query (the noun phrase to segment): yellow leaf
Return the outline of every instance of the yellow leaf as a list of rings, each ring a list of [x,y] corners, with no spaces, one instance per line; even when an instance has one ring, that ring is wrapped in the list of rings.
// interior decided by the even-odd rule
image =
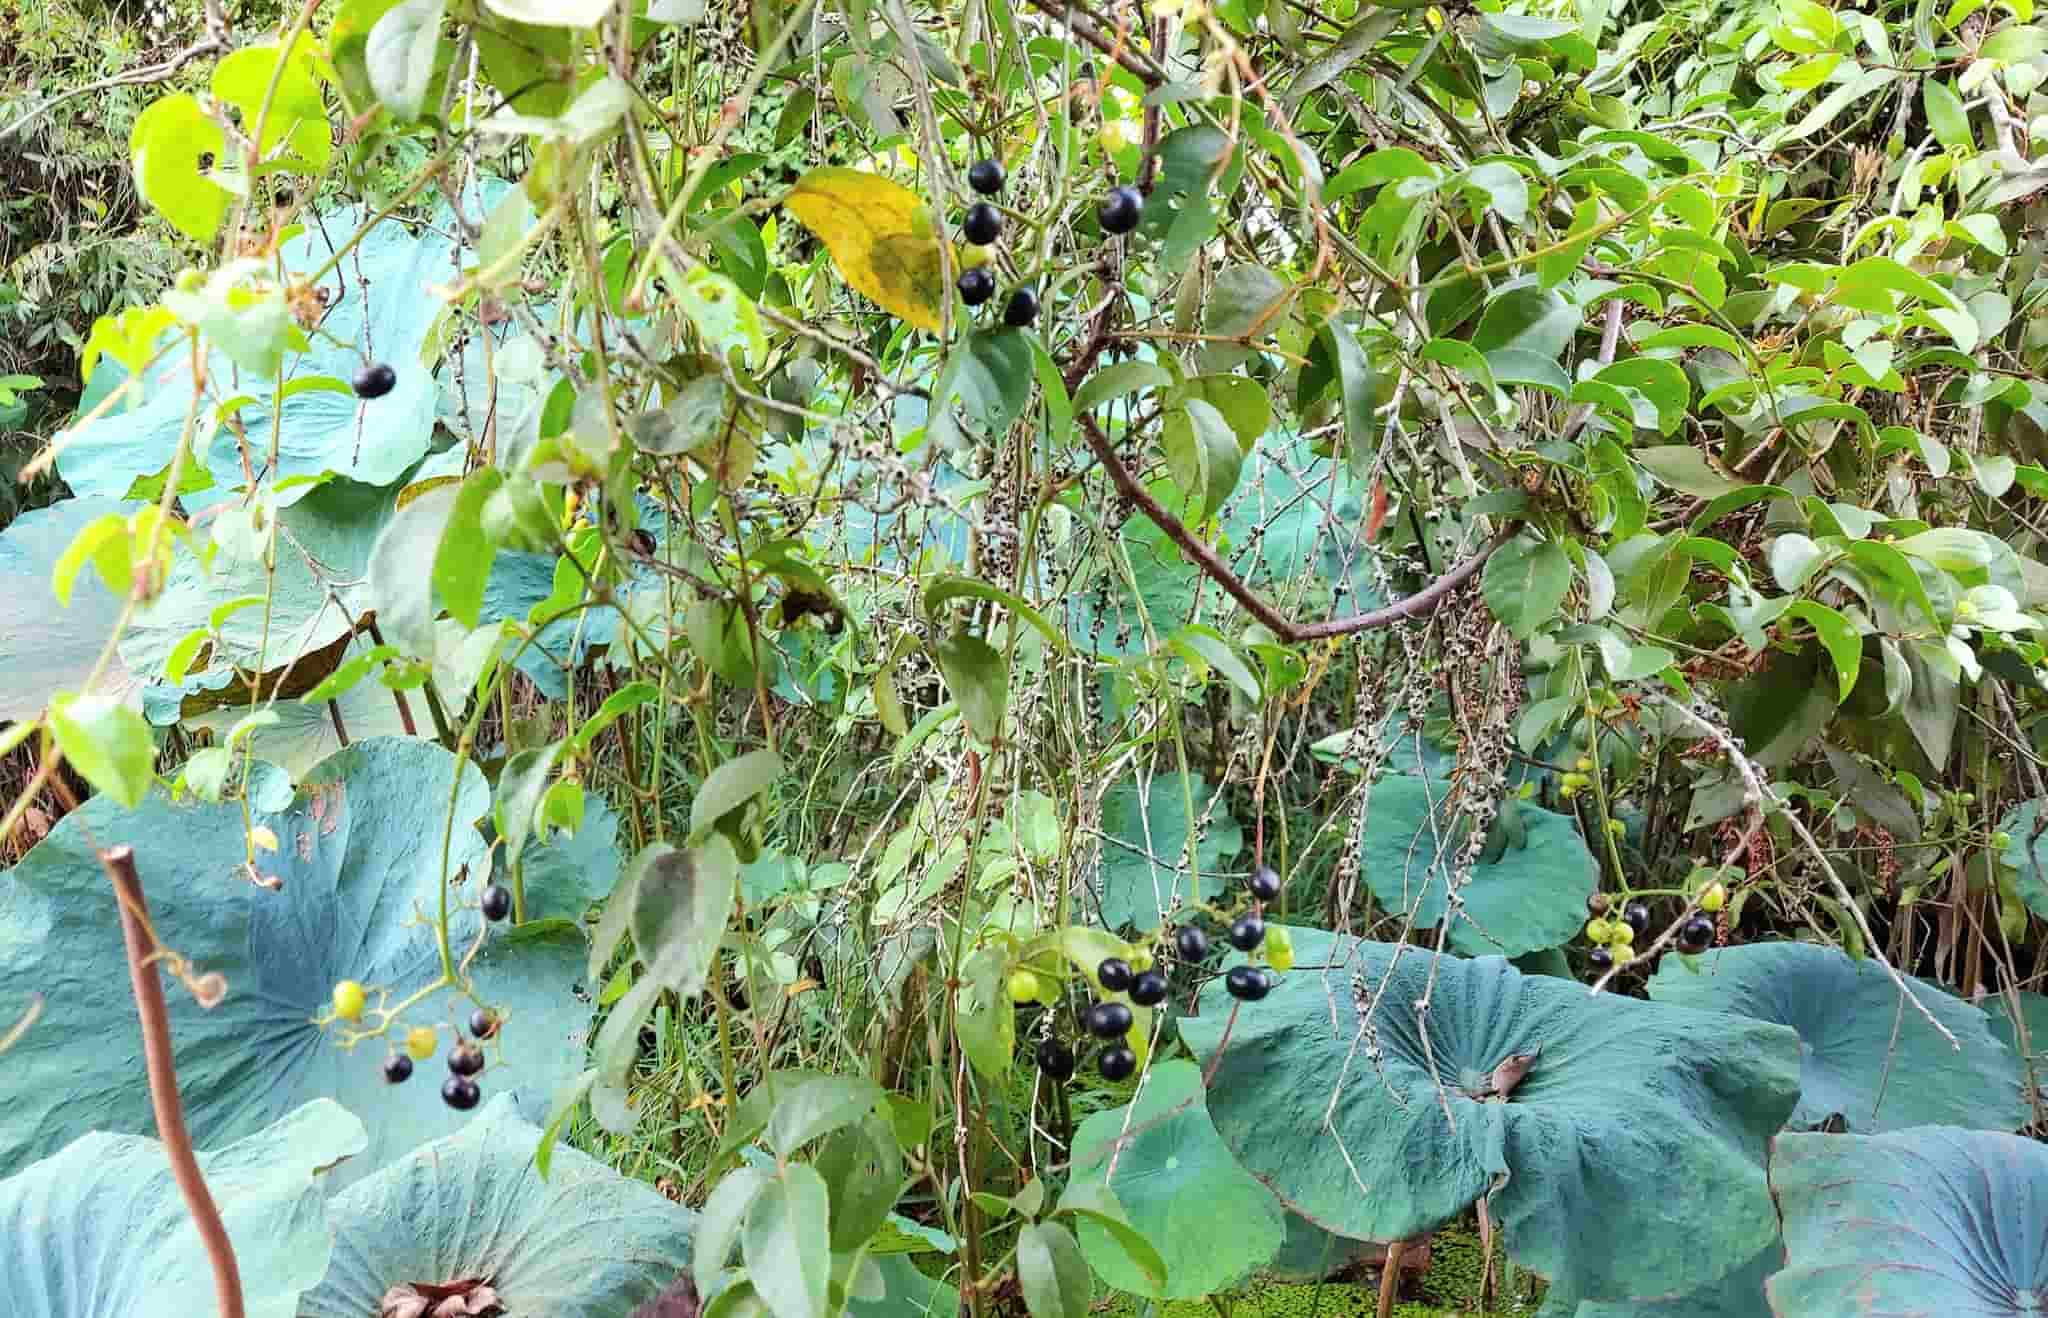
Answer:
[[[846,282],[879,306],[920,329],[937,333],[944,296],[940,245],[919,196],[900,185],[876,175],[841,167],[818,167],[803,175],[784,201],[790,212],[823,241]]]
[[[250,841],[255,847],[267,852],[275,852],[279,844],[275,833],[268,826],[257,824],[249,832]]]

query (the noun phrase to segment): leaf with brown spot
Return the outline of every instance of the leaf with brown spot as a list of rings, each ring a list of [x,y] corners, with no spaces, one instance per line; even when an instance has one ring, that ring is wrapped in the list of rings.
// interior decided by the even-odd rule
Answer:
[[[862,295],[921,330],[938,333],[945,294],[940,240],[928,210],[916,193],[878,175],[846,167],[815,167],[798,180],[784,201],[789,211],[824,243],[841,275]]]

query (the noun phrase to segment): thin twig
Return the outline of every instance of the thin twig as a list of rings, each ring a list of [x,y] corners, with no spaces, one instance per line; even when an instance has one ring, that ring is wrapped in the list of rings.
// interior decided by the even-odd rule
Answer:
[[[242,1285],[231,1242],[194,1154],[179,1095],[165,1000],[155,959],[154,939],[149,931],[147,907],[131,847],[123,845],[100,851],[99,858],[117,896],[133,992],[142,1029],[146,1070],[158,1133],[213,1270],[220,1318],[245,1318]]]

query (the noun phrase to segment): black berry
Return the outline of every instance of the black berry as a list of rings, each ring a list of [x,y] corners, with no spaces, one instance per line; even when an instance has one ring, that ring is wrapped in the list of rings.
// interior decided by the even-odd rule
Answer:
[[[444,1103],[453,1109],[464,1111],[474,1108],[481,1099],[480,1087],[472,1080],[462,1075],[451,1075],[441,1086],[441,1095]]]
[[[1165,976],[1156,971],[1147,971],[1137,975],[1128,991],[1133,1003],[1148,1007],[1157,1005],[1167,999],[1169,987]]]
[[[495,1036],[500,1024],[498,1017],[492,1012],[486,1009],[479,1008],[472,1012],[469,1023],[471,1034],[478,1039],[487,1039]]]
[[[1716,930],[1714,920],[1702,915],[1693,915],[1682,924],[1677,934],[1677,943],[1680,950],[1688,954],[1697,954],[1707,949],[1714,941]]]
[[[1098,210],[1098,221],[1104,232],[1114,235],[1128,234],[1138,226],[1142,210],[1143,196],[1135,187],[1121,186],[1111,191],[1100,204]]]
[[[1002,188],[1006,177],[1002,165],[993,159],[983,159],[970,166],[967,177],[970,187],[976,192],[985,196],[995,196]]]
[[[1589,966],[1597,973],[1604,973],[1614,965],[1614,959],[1612,953],[1605,945],[1599,945],[1592,948],[1588,955]]]
[[[447,1065],[454,1075],[463,1077],[472,1076],[482,1071],[485,1066],[485,1058],[483,1052],[472,1043],[463,1043],[450,1050],[447,1056]]]
[[[1262,944],[1265,936],[1265,923],[1258,914],[1247,914],[1234,921],[1229,930],[1228,938],[1231,945],[1241,951],[1251,952]]]
[[[1062,1082],[1073,1075],[1076,1063],[1072,1050],[1062,1041],[1056,1038],[1047,1038],[1038,1044],[1035,1057],[1038,1068],[1048,1076]]]
[[[968,242],[978,245],[992,244],[1000,234],[1002,222],[1000,213],[988,202],[977,202],[967,210],[962,223],[962,232]]]
[[[396,380],[395,370],[387,363],[378,362],[363,366],[354,373],[351,384],[354,392],[360,398],[372,400],[383,397],[394,388]]]
[[[1025,286],[1014,290],[1005,305],[1004,322],[1011,327],[1024,327],[1033,323],[1037,317],[1039,308],[1038,297],[1033,287]]]
[[[1136,1070],[1137,1062],[1135,1054],[1129,1047],[1121,1045],[1105,1049],[1098,1057],[1097,1064],[1099,1072],[1104,1079],[1113,1082],[1120,1082],[1129,1078]]]
[[[1650,910],[1644,902],[1632,901],[1625,906],[1621,917],[1636,935],[1641,935],[1646,931],[1650,922]]]
[[[1132,982],[1134,975],[1133,969],[1128,962],[1120,958],[1111,957],[1102,961],[1097,968],[1096,979],[1105,992],[1121,992],[1126,990]]]
[[[1209,948],[1207,936],[1197,927],[1191,925],[1182,927],[1174,933],[1174,944],[1181,958],[1189,962],[1199,962],[1206,958]]]
[[[503,920],[511,913],[513,904],[512,894],[507,888],[496,884],[490,884],[484,890],[481,897],[481,910],[486,919],[493,922]]]
[[[382,1067],[383,1076],[388,1083],[399,1084],[410,1078],[413,1073],[414,1067],[412,1059],[404,1053],[396,1053],[386,1058]]]
[[[1093,1004],[1083,1015],[1082,1025],[1093,1036],[1106,1040],[1121,1038],[1130,1030],[1134,1019],[1131,1008],[1123,1003],[1103,1001]]]
[[[978,267],[966,271],[957,278],[956,287],[964,302],[970,306],[977,306],[986,302],[993,296],[996,288],[994,277],[986,267]]]
[[[1271,901],[1278,897],[1282,886],[1280,876],[1271,867],[1260,866],[1249,879],[1248,888],[1254,898],[1261,901]]]
[[[1270,990],[1271,984],[1263,970],[1257,967],[1241,965],[1231,969],[1226,976],[1225,984],[1227,992],[1233,997],[1246,1002],[1257,1001],[1265,997]]]

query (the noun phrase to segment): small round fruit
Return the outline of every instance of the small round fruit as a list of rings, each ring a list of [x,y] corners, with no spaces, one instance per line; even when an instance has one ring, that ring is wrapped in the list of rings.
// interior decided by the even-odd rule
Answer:
[[[963,301],[970,306],[978,306],[988,301],[995,294],[996,284],[993,276],[987,267],[976,267],[961,274],[956,281],[956,287]]]
[[[174,286],[179,293],[194,294],[199,292],[203,284],[204,277],[198,269],[189,266],[182,269],[176,277]]]
[[[1611,952],[1604,946],[1595,946],[1588,955],[1588,963],[1596,973],[1604,973],[1614,965],[1614,958]]]
[[[1137,1066],[1136,1054],[1127,1046],[1119,1045],[1102,1050],[1097,1060],[1098,1071],[1104,1079],[1113,1082],[1124,1081],[1134,1074]]]
[[[1638,901],[1631,901],[1624,907],[1622,919],[1634,934],[1639,935],[1646,931],[1650,923],[1650,910],[1645,903]]]
[[[1282,885],[1280,877],[1271,867],[1261,865],[1251,876],[1247,885],[1252,896],[1259,901],[1271,901],[1278,897]]]
[[[1096,979],[1105,992],[1122,992],[1127,990],[1133,982],[1135,971],[1125,959],[1112,957],[1102,961],[1097,968]]]
[[[1036,320],[1039,310],[1038,298],[1034,289],[1027,285],[1014,290],[1005,304],[1004,321],[1006,325],[1017,328],[1029,326]]]
[[[1682,923],[1677,936],[1677,945],[1682,952],[1695,955],[1707,949],[1714,940],[1716,932],[1714,921],[1703,916],[1695,915]]]
[[[413,1059],[403,1053],[396,1053],[387,1057],[382,1066],[383,1076],[387,1083],[394,1084],[402,1083],[410,1078],[414,1069]]]
[[[1268,965],[1277,971],[1285,972],[1293,967],[1295,958],[1291,937],[1286,929],[1280,926],[1268,926],[1264,942],[1264,954]]]
[[[2012,840],[2010,833],[2002,830],[1992,833],[1989,844],[1995,849],[2002,851],[2010,847]]]
[[[1130,1007],[1120,1002],[1101,1001],[1094,1004],[1083,1014],[1082,1023],[1087,1032],[1099,1039],[1112,1040],[1125,1036],[1132,1027],[1134,1016]]]
[[[1266,927],[1263,918],[1256,914],[1246,914],[1233,922],[1228,931],[1228,939],[1231,945],[1242,952],[1250,952],[1262,945],[1265,938]]]
[[[1253,1002],[1263,999],[1270,991],[1271,983],[1263,970],[1257,967],[1241,965],[1231,969],[1226,976],[1225,984],[1227,992],[1233,997],[1242,1001]]]
[[[495,1036],[501,1024],[499,1017],[493,1012],[487,1009],[479,1008],[472,1012],[469,1023],[471,1035],[478,1039],[488,1039]]]
[[[354,373],[351,383],[355,395],[362,399],[373,400],[388,395],[395,386],[396,374],[392,366],[383,362],[365,364]]]
[[[481,1099],[481,1091],[476,1082],[462,1075],[451,1075],[442,1083],[441,1094],[443,1102],[449,1107],[459,1111],[466,1111],[474,1108]]]
[[[1111,191],[1098,206],[1097,220],[1105,233],[1116,235],[1127,234],[1136,228],[1140,220],[1143,206],[1143,196],[1135,187],[1121,186]]]
[[[510,890],[501,885],[491,884],[484,889],[480,903],[482,913],[487,920],[494,922],[501,921],[512,913],[513,899]]]
[[[974,163],[970,168],[967,176],[970,187],[976,192],[984,196],[993,196],[999,193],[1004,185],[1005,175],[1002,165],[994,159],[983,159]]]
[[[1586,907],[1589,913],[1594,916],[1602,916],[1607,912],[1610,906],[1609,899],[1606,894],[1596,891],[1588,896],[1586,900]]]
[[[1064,1081],[1073,1075],[1076,1064],[1074,1054],[1066,1043],[1056,1038],[1047,1038],[1039,1043],[1035,1052],[1035,1060],[1040,1071],[1055,1080]]]
[[[449,1051],[447,1064],[450,1071],[457,1076],[474,1076],[484,1069],[486,1060],[482,1050],[471,1043],[464,1042]]]
[[[1636,932],[1633,926],[1624,920],[1609,920],[1609,942],[1617,948],[1625,949],[1634,943]]]
[[[363,986],[355,980],[344,980],[336,983],[332,989],[331,1002],[334,1015],[340,1019],[351,1021],[359,1020],[366,1004],[366,994]]]
[[[994,206],[986,202],[978,202],[968,209],[962,221],[961,232],[968,242],[979,245],[994,243],[1001,231],[1002,223],[1001,215]]]
[[[1008,993],[1013,1003],[1021,1004],[1036,1001],[1040,992],[1040,981],[1035,973],[1027,969],[1020,969],[1010,976],[1008,982]]]
[[[1587,940],[1596,944],[1604,944],[1610,940],[1615,923],[1601,917],[1587,921],[1584,931]]]
[[[1148,947],[1140,946],[1132,952],[1128,959],[1133,971],[1139,973],[1153,969],[1155,964],[1154,956]]]
[[[1208,938],[1200,929],[1192,925],[1180,927],[1174,934],[1174,941],[1177,952],[1182,959],[1189,962],[1199,962],[1205,959],[1209,950]]]
[[[1726,904],[1727,892],[1725,885],[1717,880],[1701,891],[1698,900],[1699,909],[1710,914],[1720,912]]]
[[[1169,985],[1165,976],[1154,970],[1148,970],[1137,974],[1129,989],[1129,995],[1135,1004],[1147,1007],[1155,1006],[1166,1000],[1169,994]]]
[[[414,1059],[426,1060],[432,1057],[438,1048],[438,1035],[432,1027],[416,1026],[408,1031],[405,1044],[406,1050]]]

